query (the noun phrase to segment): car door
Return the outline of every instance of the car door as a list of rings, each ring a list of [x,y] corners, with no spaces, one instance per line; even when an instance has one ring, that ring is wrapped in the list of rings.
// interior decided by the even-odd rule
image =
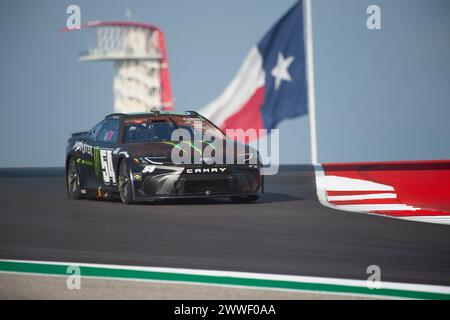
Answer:
[[[83,189],[88,189],[95,188],[98,184],[96,176],[94,172],[95,166],[96,166],[95,159],[96,154],[95,149],[96,137],[105,122],[104,120],[97,124],[82,138],[76,142],[77,160],[78,168],[81,180],[81,185]]]
[[[94,159],[93,174],[94,174],[99,186],[106,190],[114,190],[117,186],[117,174],[113,163],[113,152],[117,145],[119,134],[120,123],[118,119],[112,118],[114,119],[107,119],[100,128],[95,138],[94,145]]]

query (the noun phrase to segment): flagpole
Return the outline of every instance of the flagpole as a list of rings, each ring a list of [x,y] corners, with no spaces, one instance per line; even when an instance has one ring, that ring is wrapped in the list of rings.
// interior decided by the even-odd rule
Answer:
[[[306,50],[307,72],[308,101],[308,108],[310,127],[311,158],[312,164],[317,164],[318,162],[316,119],[315,92],[314,84],[313,53],[312,23],[311,0],[303,0],[304,4],[303,9],[304,9],[305,31],[304,33],[305,37]]]

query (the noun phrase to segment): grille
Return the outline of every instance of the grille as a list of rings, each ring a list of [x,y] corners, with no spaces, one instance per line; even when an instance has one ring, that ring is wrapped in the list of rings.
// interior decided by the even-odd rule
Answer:
[[[184,194],[205,194],[205,191],[209,190],[213,194],[217,194],[226,193],[229,191],[228,184],[228,180],[194,180],[190,181],[185,181],[184,188]]]

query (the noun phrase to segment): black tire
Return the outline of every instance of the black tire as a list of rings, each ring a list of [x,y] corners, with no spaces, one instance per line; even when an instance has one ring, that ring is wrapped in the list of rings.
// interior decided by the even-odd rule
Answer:
[[[74,158],[70,158],[67,170],[66,179],[67,184],[66,186],[67,190],[67,194],[70,198],[75,199],[79,199],[81,198],[81,194],[80,179],[78,168],[76,162]]]
[[[231,201],[234,203],[249,203],[257,201],[259,198],[259,196],[257,195],[253,195],[249,196],[234,196],[230,197]]]
[[[122,202],[126,204],[130,204],[133,203],[132,186],[132,182],[130,176],[130,171],[126,162],[126,160],[123,160],[120,164],[119,171],[119,175],[118,184],[120,197]]]

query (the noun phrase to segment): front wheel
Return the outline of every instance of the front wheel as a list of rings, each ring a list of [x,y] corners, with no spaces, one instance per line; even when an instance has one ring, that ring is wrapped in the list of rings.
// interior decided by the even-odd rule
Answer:
[[[125,160],[123,160],[120,165],[119,171],[119,175],[118,184],[120,197],[123,203],[128,204],[129,204],[133,203],[132,188],[132,183],[130,176],[130,171]]]
[[[259,198],[259,196],[257,195],[253,195],[249,196],[236,196],[230,197],[230,198],[233,203],[248,203],[257,201]]]
[[[80,176],[76,162],[74,158],[70,158],[66,176],[67,186],[67,192],[68,196],[74,199],[78,199],[81,198]]]

